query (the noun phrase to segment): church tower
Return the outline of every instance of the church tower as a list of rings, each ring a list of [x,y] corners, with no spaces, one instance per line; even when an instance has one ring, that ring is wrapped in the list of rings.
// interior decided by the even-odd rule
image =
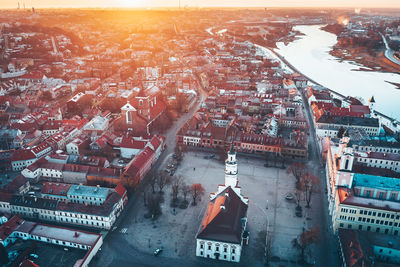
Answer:
[[[236,152],[232,150],[228,152],[228,156],[225,162],[225,186],[230,186],[233,188],[237,186],[238,184],[238,180],[237,176],[238,170],[237,166],[236,153]]]
[[[248,204],[248,198],[243,196],[241,193],[241,189],[238,185],[238,168],[236,156],[236,152],[232,149],[228,152],[228,156],[225,162],[225,180],[224,184],[219,184],[218,187],[218,191],[210,194],[210,199],[212,200],[227,188],[230,187],[241,199],[244,203]]]
[[[125,120],[125,123],[129,125],[129,124],[133,124],[133,117],[136,111],[136,110],[128,101],[121,109],[121,111],[122,115]]]
[[[373,113],[375,106],[375,100],[373,95],[369,100],[369,104],[370,112]]]

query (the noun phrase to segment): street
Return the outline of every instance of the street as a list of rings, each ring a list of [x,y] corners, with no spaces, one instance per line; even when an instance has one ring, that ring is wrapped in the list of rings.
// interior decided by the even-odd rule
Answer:
[[[113,266],[117,265],[124,266],[172,266],[179,265],[180,260],[166,258],[161,255],[157,257],[139,250],[131,246],[124,238],[123,234],[119,232],[120,229],[125,228],[130,225],[132,220],[136,217],[138,212],[143,207],[138,199],[143,197],[143,193],[149,187],[147,175],[137,188],[135,192],[131,195],[124,211],[113,226],[118,228],[114,231],[110,231],[105,235],[102,250],[96,256],[90,266]],[[199,100],[195,106],[187,113],[183,114],[164,135],[166,138],[165,142],[166,148],[154,166],[152,170],[162,170],[165,166],[168,158],[174,151],[176,144],[176,137],[177,133],[184,123],[186,123],[200,107],[206,97],[206,92],[200,87],[200,95]],[[202,263],[191,262],[191,266],[201,266]],[[188,264],[188,260],[182,260],[181,263],[184,266]]]

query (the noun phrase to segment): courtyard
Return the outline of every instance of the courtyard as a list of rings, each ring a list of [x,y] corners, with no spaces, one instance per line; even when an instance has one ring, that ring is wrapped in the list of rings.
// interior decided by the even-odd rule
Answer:
[[[263,257],[266,231],[270,234],[272,244],[270,253],[272,257],[271,266],[297,266],[296,261],[299,257],[299,250],[292,246],[292,240],[300,234],[303,228],[308,229],[313,226],[313,203],[311,204],[312,208],[306,209],[302,200],[303,216],[298,218],[295,214],[296,202],[286,200],[285,196],[295,190],[295,178],[286,172],[286,169],[264,167],[264,160],[238,156],[238,173],[239,185],[242,189],[242,195],[249,197],[248,220],[248,230],[250,234],[250,243],[243,251],[240,266],[263,266]],[[205,193],[196,206],[189,205],[186,209],[175,208],[170,207],[171,199],[171,186],[164,187],[164,201],[161,205],[162,215],[153,221],[144,217],[147,210],[141,197],[139,209],[131,219],[130,223],[123,228],[117,229],[125,240],[133,247],[139,251],[150,254],[157,248],[164,249],[159,257],[176,258],[187,258],[204,264],[211,265],[231,264],[195,257],[195,237],[209,201],[209,193],[217,191],[217,186],[224,183],[224,164],[215,158],[206,158],[207,153],[186,152],[180,165],[174,175],[181,175],[188,186],[198,182],[204,187]],[[191,202],[191,195],[188,194],[187,199]],[[314,194],[314,199],[320,195]]]

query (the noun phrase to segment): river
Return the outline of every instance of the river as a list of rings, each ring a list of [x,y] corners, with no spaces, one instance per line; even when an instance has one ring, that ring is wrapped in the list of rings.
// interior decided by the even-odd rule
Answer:
[[[370,97],[374,96],[376,103],[376,110],[381,112],[400,121],[400,89],[386,81],[400,83],[400,74],[378,72],[374,71],[357,71],[361,66],[355,62],[347,61],[340,61],[328,53],[336,42],[336,35],[327,32],[320,29],[323,26],[313,25],[309,26],[302,25],[300,26],[295,26],[293,30],[297,30],[305,34],[294,41],[286,45],[282,42],[278,43],[275,51],[282,56],[296,68],[311,79],[328,88],[344,95],[363,98],[366,105]]]

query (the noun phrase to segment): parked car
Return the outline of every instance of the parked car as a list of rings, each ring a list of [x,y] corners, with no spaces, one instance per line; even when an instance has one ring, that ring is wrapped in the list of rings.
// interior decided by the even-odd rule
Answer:
[[[36,254],[30,254],[29,256],[35,259],[38,259],[39,256]]]
[[[154,256],[158,256],[163,250],[162,248],[157,248],[154,252]]]

